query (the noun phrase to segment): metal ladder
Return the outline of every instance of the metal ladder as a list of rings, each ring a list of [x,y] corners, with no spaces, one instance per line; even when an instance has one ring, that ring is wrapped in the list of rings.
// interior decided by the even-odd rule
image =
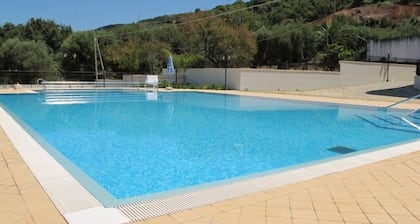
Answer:
[[[415,128],[419,131],[420,131],[420,126],[408,120],[408,117],[413,114],[417,112],[420,108],[414,109],[416,110],[411,111],[403,116],[400,117],[402,120]],[[386,107],[382,108],[382,109],[386,111],[391,108],[395,106],[403,103],[408,102],[415,99],[420,98],[420,94],[415,96],[414,96],[400,101],[392,104]]]

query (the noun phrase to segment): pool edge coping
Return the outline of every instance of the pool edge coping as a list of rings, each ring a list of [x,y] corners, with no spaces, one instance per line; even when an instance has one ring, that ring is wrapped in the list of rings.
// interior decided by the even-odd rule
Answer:
[[[125,223],[130,220],[122,214],[118,209],[112,208],[106,208],[91,194],[64,168],[34,139],[0,106],[0,126],[26,164],[56,207],[69,223],[79,223],[83,220],[91,220],[95,217],[108,223]]]

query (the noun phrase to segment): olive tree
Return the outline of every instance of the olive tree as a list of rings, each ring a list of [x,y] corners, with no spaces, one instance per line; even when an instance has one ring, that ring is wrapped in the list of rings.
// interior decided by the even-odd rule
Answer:
[[[26,71],[35,73],[39,73],[39,78],[54,79],[58,79],[58,64],[54,60],[53,54],[49,52],[48,47],[44,42],[40,41],[22,41],[16,38],[12,38],[5,41],[0,48],[0,70],[7,70],[16,72],[19,71]],[[21,80],[21,82],[34,82],[34,80]]]

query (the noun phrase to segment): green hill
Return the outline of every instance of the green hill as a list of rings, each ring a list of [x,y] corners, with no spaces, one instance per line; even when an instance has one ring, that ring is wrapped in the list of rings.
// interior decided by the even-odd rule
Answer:
[[[364,60],[366,48],[366,40],[415,35],[420,35],[419,25],[420,7],[416,1],[357,1],[345,0],[341,1],[319,0],[284,0],[280,1],[252,0],[247,2],[238,1],[233,4],[219,6],[205,12],[198,10],[194,13],[163,16],[122,26],[107,27],[98,30],[115,34],[117,37],[125,32],[142,40],[148,41],[150,36],[163,44],[167,44],[168,50],[175,54],[175,61],[178,55],[189,62],[182,66],[189,67],[223,67],[226,63],[222,60],[225,53],[230,55],[229,66],[236,67],[244,66],[295,67],[301,68],[309,64],[315,64],[324,69],[336,69],[339,59],[356,60]],[[242,33],[242,37],[235,36],[235,33]],[[242,43],[231,42],[236,39]],[[116,64],[121,59],[115,59]],[[129,69],[120,67],[124,70]]]
[[[104,61],[105,70],[115,72],[146,73],[159,73],[166,64],[167,57],[172,54],[176,68],[207,67],[260,67],[305,69],[309,67],[320,69],[337,69],[339,60],[364,60],[366,53],[366,41],[370,39],[390,38],[420,35],[420,0],[381,1],[375,0],[251,0],[246,2],[238,1],[232,4],[218,6],[208,11],[197,10],[193,13],[166,15],[129,24],[116,24],[99,28],[95,31]],[[56,68],[58,73],[65,71],[93,71],[93,31],[81,32],[72,32],[70,27],[55,24],[38,18],[25,25],[6,24],[0,28],[0,70],[39,70]],[[12,46],[17,52],[19,45],[32,46],[24,41],[35,41],[48,47],[51,59],[56,62],[56,66],[42,68],[26,66],[22,65],[23,51],[10,54]]]

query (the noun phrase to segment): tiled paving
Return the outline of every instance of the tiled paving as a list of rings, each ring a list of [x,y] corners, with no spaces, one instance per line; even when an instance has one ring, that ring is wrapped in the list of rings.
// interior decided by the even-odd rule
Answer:
[[[210,223],[214,224],[235,223],[241,224],[254,223],[291,223],[295,224],[302,223],[332,224],[345,223],[349,224],[353,223],[416,224],[420,223],[420,150],[413,153],[353,169],[328,175],[318,178],[262,192],[231,200],[221,202],[198,208],[145,221],[137,223],[170,223],[201,224]]]
[[[355,223],[398,223],[403,224],[420,223],[420,151],[349,170],[328,175],[322,177],[229,200],[160,217],[140,222],[138,224],[159,223],[172,224],[202,224],[209,223],[213,224],[282,223],[317,223],[322,224]],[[0,130],[1,155],[0,160],[0,217],[1,223],[66,223],[40,186],[1,129]]]
[[[419,151],[390,159],[305,181],[249,195],[143,221],[137,224],[162,223],[169,224],[173,223],[180,224],[215,224],[278,223],[333,224],[344,223],[348,224],[367,223],[377,224],[398,223],[403,224],[420,223],[420,148]],[[0,127],[0,223],[65,223],[64,219],[41,187]]]
[[[35,224],[48,223],[55,224],[66,223],[64,219],[56,208],[33,175],[6,136],[2,129],[0,127],[0,223],[9,224],[23,224],[37,223]]]

